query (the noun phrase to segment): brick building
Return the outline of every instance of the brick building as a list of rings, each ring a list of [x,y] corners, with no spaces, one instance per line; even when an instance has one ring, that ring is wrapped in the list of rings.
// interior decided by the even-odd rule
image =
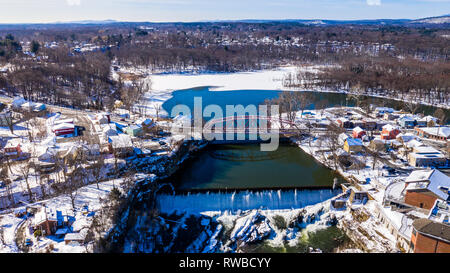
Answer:
[[[450,226],[442,223],[435,222],[431,220],[422,218],[424,219],[418,219],[413,222],[413,229],[412,233],[411,238],[410,250],[415,253],[450,253]]]
[[[382,127],[381,138],[383,140],[388,140],[395,139],[400,132],[398,128],[389,124],[386,125]]]
[[[427,209],[432,209],[438,197],[432,192],[427,189],[410,189],[412,190],[407,190],[405,196],[405,203],[416,207]]]
[[[405,181],[405,203],[413,206],[429,210],[433,208],[437,199],[444,200],[449,199],[450,179],[447,175],[437,170],[417,170],[412,172]]]

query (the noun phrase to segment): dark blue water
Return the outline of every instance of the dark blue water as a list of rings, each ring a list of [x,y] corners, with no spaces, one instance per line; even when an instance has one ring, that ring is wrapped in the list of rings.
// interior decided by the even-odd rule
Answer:
[[[225,116],[225,105],[243,105],[244,107],[248,105],[262,105],[266,99],[272,99],[277,98],[282,91],[262,90],[244,90],[222,91],[210,91],[208,87],[190,89],[173,91],[173,97],[165,102],[162,106],[164,110],[170,114],[173,107],[179,104],[183,104],[188,106],[193,112],[194,102],[194,97],[202,97],[203,110],[208,105],[213,104],[220,105]],[[346,94],[336,93],[314,92],[310,92],[312,96],[311,103],[305,108],[309,110],[316,109],[317,102],[323,102],[324,107],[349,106],[355,106],[355,101],[347,98]],[[391,107],[398,110],[402,109],[404,103],[396,100],[364,96],[372,105]],[[431,115],[436,111],[437,107],[422,105],[417,112],[427,115]],[[447,114],[450,114],[450,110],[445,110]]]

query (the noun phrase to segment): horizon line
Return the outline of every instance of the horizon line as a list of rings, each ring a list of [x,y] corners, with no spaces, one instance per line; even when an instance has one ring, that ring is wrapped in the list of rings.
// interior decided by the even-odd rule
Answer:
[[[249,18],[245,19],[217,19],[205,20],[183,21],[134,21],[110,19],[86,19],[71,21],[64,21],[42,22],[22,22],[12,23],[0,22],[0,25],[41,25],[64,24],[88,24],[107,23],[105,22],[114,23],[150,23],[154,24],[177,23],[212,23],[231,22],[254,21],[265,21],[269,22],[280,21],[333,21],[337,22],[368,21],[396,21],[394,20],[403,21],[411,21],[423,19],[427,19],[445,17],[450,16],[450,14],[446,14],[442,15],[428,17],[410,18],[387,18],[365,19],[322,19],[318,18],[314,19],[291,18],[277,19],[253,19]]]

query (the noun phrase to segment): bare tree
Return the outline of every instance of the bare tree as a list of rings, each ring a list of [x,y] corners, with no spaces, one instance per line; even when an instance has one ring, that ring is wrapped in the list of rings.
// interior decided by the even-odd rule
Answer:
[[[23,163],[19,169],[19,172],[23,177],[29,197],[29,200],[32,201],[33,195],[31,188],[29,179],[30,175],[31,169],[33,165],[30,159],[28,159],[25,163],[24,165]]]

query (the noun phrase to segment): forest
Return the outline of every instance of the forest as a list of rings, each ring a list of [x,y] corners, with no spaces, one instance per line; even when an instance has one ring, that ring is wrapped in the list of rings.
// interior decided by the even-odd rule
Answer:
[[[400,96],[411,95],[418,98],[431,98],[440,102],[448,101],[450,74],[449,58],[450,48],[450,29],[448,24],[428,25],[355,25],[351,24],[309,25],[297,22],[274,22],[143,23],[23,25],[10,25],[0,26],[0,67],[9,67],[0,71],[0,87],[6,95],[21,95],[28,99],[72,107],[101,109],[110,107],[116,99],[127,100],[127,94],[138,93],[134,98],[138,99],[140,94],[149,90],[150,86],[143,87],[137,78],[130,86],[111,78],[112,67],[143,68],[152,73],[211,72],[228,72],[260,70],[286,64],[299,65],[326,65],[321,73],[300,72],[296,75],[287,75],[284,86],[310,88],[317,86],[333,89],[344,89],[364,93],[398,92]]]

